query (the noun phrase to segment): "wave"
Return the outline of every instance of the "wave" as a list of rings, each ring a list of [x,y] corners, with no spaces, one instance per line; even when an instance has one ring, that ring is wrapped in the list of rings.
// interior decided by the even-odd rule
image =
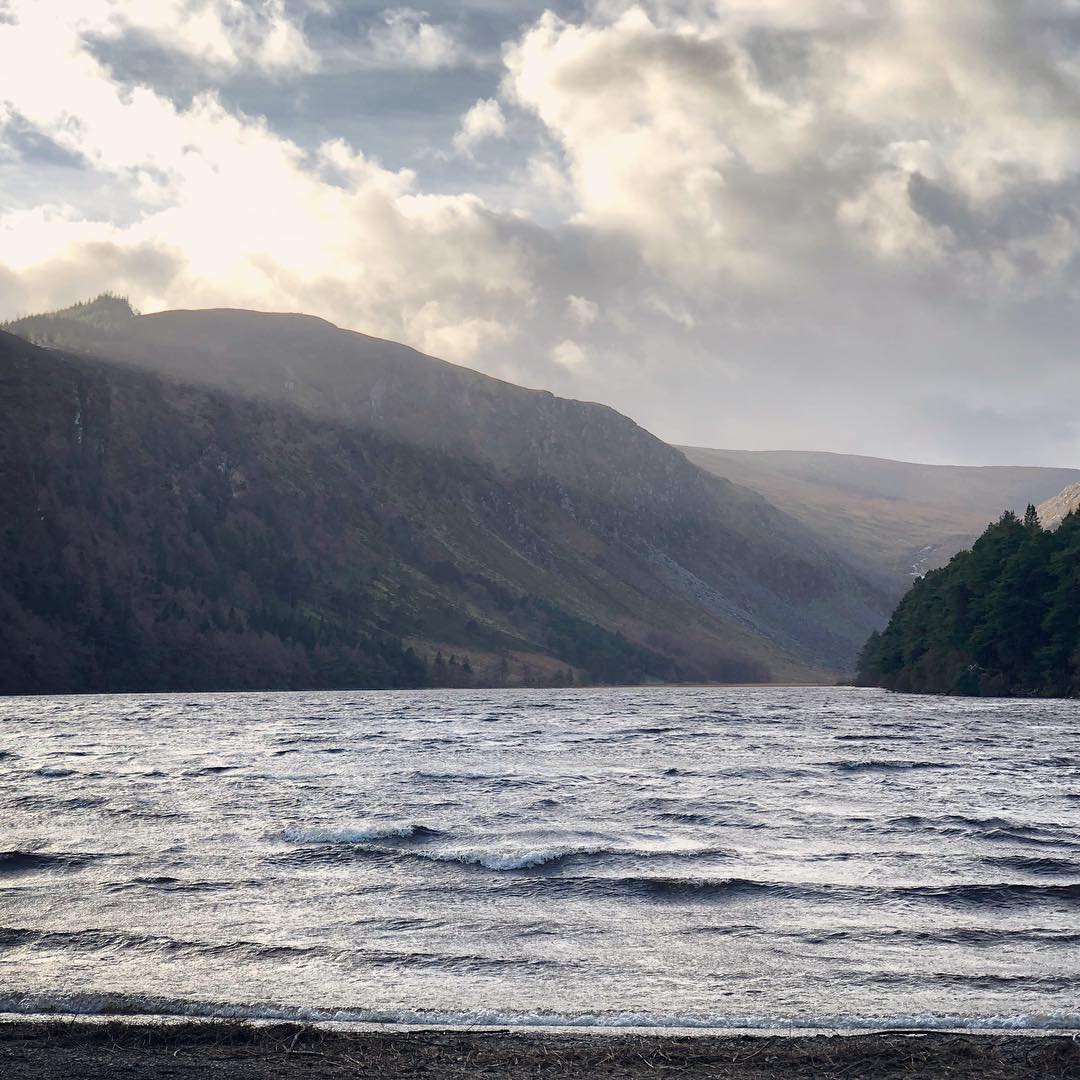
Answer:
[[[443,834],[439,831],[420,824],[395,822],[379,822],[375,821],[343,828],[318,827],[314,828],[290,827],[284,831],[284,838],[291,842],[306,844],[358,844],[387,839],[418,839],[435,838]]]
[[[604,844],[572,844],[502,849],[491,846],[473,846],[401,848],[377,844],[361,844],[357,843],[301,848],[269,858],[271,862],[282,864],[343,863],[358,859],[413,859],[443,864],[457,864],[498,872],[550,869],[572,860],[594,858],[668,859],[679,860],[707,857],[725,857],[731,854],[720,849],[678,850],[673,851],[615,847]]]
[[[305,947],[286,945],[274,945],[240,940],[220,943],[194,941],[161,936],[136,934],[106,929],[89,929],[65,931],[24,928],[0,927],[0,947],[32,947],[81,951],[121,950],[126,951],[160,953],[233,954],[246,953],[268,958],[288,956],[325,955],[332,951],[322,946]]]
[[[418,771],[413,774],[416,780],[423,783],[430,782],[440,784],[464,784],[477,783],[494,786],[498,788],[544,788],[548,782],[541,778],[510,774],[475,772],[461,772],[463,773]],[[588,779],[585,777],[567,777],[564,779]]]
[[[289,841],[303,846],[268,858],[270,862],[281,864],[342,863],[355,859],[404,858],[475,867],[500,873],[554,868],[581,860],[599,860],[617,865],[618,860],[680,861],[732,859],[733,851],[716,847],[668,848],[624,844],[605,838],[510,844],[457,842],[447,833],[414,823],[371,822],[349,828],[289,828],[282,834]],[[836,884],[762,880],[740,877],[725,877],[615,874],[560,878],[567,890],[578,889],[591,895],[622,892],[654,896],[692,896],[700,898],[756,894],[785,898],[823,901],[865,898],[928,901],[959,905],[994,906],[1055,901],[1080,904],[1080,883],[1042,884],[1023,882],[930,884],[881,887],[859,884]],[[1006,857],[982,860],[987,864],[1047,876],[1080,875],[1080,865],[1064,859]]]
[[[681,848],[643,847],[631,844],[623,845],[606,838],[595,840],[576,839],[530,844],[525,840],[518,845],[454,842],[441,846],[429,844],[401,848],[381,841],[432,841],[449,839],[446,833],[416,823],[372,822],[352,828],[288,828],[283,835],[291,842],[317,846],[297,849],[272,858],[276,862],[343,862],[354,858],[385,857],[416,858],[438,863],[454,863],[502,872],[555,866],[568,860],[584,857],[617,857],[639,859],[681,859],[730,857],[731,851],[711,847]]]
[[[804,903],[871,902],[935,903],[964,908],[1002,908],[1052,904],[1080,906],[1080,883],[1056,884],[1021,883],[876,886],[857,884],[850,885],[808,882],[788,882],[739,877],[705,877],[631,874],[616,876],[565,876],[548,879],[542,887],[547,891],[597,898],[606,898],[618,895],[635,896],[651,900],[680,900],[696,902],[767,898],[800,901]],[[529,889],[536,888],[535,882],[527,882]]]
[[[678,822],[682,824],[686,824],[708,826],[714,826],[717,824],[714,818],[704,814],[692,812],[660,811],[657,815],[660,819]]]
[[[85,868],[96,856],[85,854],[63,853],[52,853],[34,850],[14,849],[0,852],[0,875],[16,875],[40,871],[59,870],[77,870]]]
[[[912,771],[930,769],[952,769],[960,767],[957,763],[916,760],[872,759],[852,760],[829,761],[822,763],[846,772]]]
[[[839,942],[866,944],[929,945],[960,945],[995,948],[1010,943],[1047,945],[1054,946],[1080,944],[1080,931],[1039,928],[1010,929],[978,927],[949,927],[938,930],[914,930],[894,928],[840,929],[781,933],[776,936],[789,937],[815,945]],[[760,932],[760,927],[752,926],[749,930]]]
[[[768,897],[805,900],[828,899],[835,887],[776,882],[737,877],[714,878],[661,875],[628,874],[607,876],[566,876],[547,879],[542,888],[549,894],[599,899],[609,899],[616,896],[627,896],[656,901],[671,900],[686,900],[699,902],[741,898]],[[530,892],[536,888],[535,882],[527,881],[522,886]]]
[[[969,906],[1008,907],[1044,902],[1061,902],[1071,906],[1080,904],[1080,882],[1064,884],[1005,883],[992,884],[971,883],[941,886],[907,886],[889,890],[899,896]]]
[[[1024,844],[1035,846],[1080,848],[1080,842],[1060,834],[1046,833],[1040,830],[1022,827],[1016,828],[1006,828],[990,829],[980,833],[981,838],[988,840]]]
[[[985,857],[982,861],[987,865],[1048,876],[1065,875],[1080,878],[1080,862],[1068,859],[1032,856],[1009,855],[1007,856]]]
[[[969,836],[981,839],[1039,846],[1080,847],[1080,843],[1069,835],[1067,826],[1051,823],[1019,822],[1000,817],[983,818],[958,815],[927,816],[914,814],[889,818],[886,825],[932,833],[942,836]]]
[[[833,736],[834,741],[855,742],[886,741],[906,742],[910,740],[910,735],[906,734],[886,734],[864,733],[854,733],[850,734],[841,734]]]
[[[669,1014],[643,1011],[555,1013],[482,1009],[469,1012],[405,1009],[338,1009],[270,1004],[197,1001],[151,996],[92,993],[52,995],[8,991],[0,995],[0,1013],[19,1015],[84,1015],[162,1018],[168,1017],[370,1025],[377,1024],[438,1028],[479,1027],[578,1028],[707,1031],[814,1031],[818,1032],[911,1030],[980,1031],[1075,1031],[1080,1029],[1080,1012],[971,1014],[957,1013],[863,1014]]]
[[[555,865],[575,856],[612,854],[611,850],[603,845],[571,845],[542,847],[532,849],[508,851],[479,847],[467,847],[415,852],[421,857],[439,862],[448,862],[479,866],[489,870],[504,871],[527,869]]]
[[[191,879],[182,879],[165,875],[135,877],[125,881],[110,882],[103,886],[104,891],[115,893],[147,889],[162,892],[189,892],[222,891],[259,884],[251,881],[222,881]]]
[[[930,973],[897,971],[870,973],[861,970],[850,972],[835,972],[826,977],[844,979],[882,986],[923,989],[929,985],[935,989],[956,988],[965,992],[980,990],[1022,991],[1054,994],[1071,991],[1076,985],[1075,975],[1011,974],[936,972]]]
[[[497,974],[508,969],[543,970],[577,968],[574,962],[542,957],[510,957],[366,948],[337,948],[324,944],[305,945],[237,940],[218,942],[191,940],[102,929],[89,929],[70,931],[0,927],[0,948],[29,948],[81,953],[118,952],[148,953],[159,956],[189,955],[227,957],[237,962],[290,960],[318,957],[325,963],[340,958],[352,967],[359,963],[369,966],[468,972],[487,971]]]
[[[8,801],[7,805],[21,809],[36,810],[53,810],[90,809],[102,806],[108,803],[108,799],[104,797],[78,796],[54,796],[42,794],[30,794],[17,797]]]

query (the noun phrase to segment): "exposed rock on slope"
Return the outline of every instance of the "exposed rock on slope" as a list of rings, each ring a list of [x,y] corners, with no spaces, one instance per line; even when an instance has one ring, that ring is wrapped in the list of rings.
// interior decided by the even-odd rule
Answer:
[[[692,467],[683,456],[611,409],[523,389],[306,316],[204,310],[82,321],[62,315],[14,326],[67,351],[42,350],[9,335],[0,336],[0,463],[9,481],[0,487],[6,581],[0,584],[4,689],[385,685],[425,682],[683,679],[757,680],[810,678],[851,667],[858,647],[891,606],[874,575],[855,571],[823,541],[754,493]]]
[[[1040,522],[1046,529],[1056,529],[1068,514],[1080,508],[1080,481],[1070,485],[1055,496],[1039,504],[1037,508]]]

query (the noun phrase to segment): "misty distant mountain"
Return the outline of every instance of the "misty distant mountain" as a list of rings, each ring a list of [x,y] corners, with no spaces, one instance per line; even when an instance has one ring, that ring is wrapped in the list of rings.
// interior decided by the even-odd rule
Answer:
[[[527,390],[307,316],[226,310],[170,312],[138,317],[116,299],[18,322],[9,328],[52,347],[42,349],[8,333],[0,336],[0,446],[3,580],[0,586],[0,689],[19,690],[403,685],[668,679],[748,681],[817,679],[851,669],[860,644],[887,616],[892,600],[883,576],[851,566],[830,542],[744,487],[712,476],[611,408]]]
[[[914,464],[875,458],[818,452],[717,450],[682,446],[687,458],[705,469],[759,492],[778,507],[847,550],[852,559],[890,574],[896,588],[906,588],[913,577],[946,564],[956,552],[966,547],[1007,509],[1022,515],[1028,503],[1037,504],[1080,480],[1079,469],[1024,467],[975,467]]]

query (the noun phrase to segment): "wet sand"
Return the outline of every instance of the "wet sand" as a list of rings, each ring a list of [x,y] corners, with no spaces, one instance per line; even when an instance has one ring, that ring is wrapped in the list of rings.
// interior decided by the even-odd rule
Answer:
[[[659,1078],[763,1080],[770,1078],[911,1078],[1080,1080],[1080,1039],[1057,1035],[913,1033],[795,1036],[777,1035],[695,1036],[502,1031],[416,1030],[341,1031],[282,1024],[265,1026],[226,1022],[149,1024],[143,1023],[0,1020],[0,1076],[5,1080],[193,1080],[197,1078],[249,1080],[319,1080],[344,1077],[441,1080],[595,1077],[613,1080],[655,1080]]]

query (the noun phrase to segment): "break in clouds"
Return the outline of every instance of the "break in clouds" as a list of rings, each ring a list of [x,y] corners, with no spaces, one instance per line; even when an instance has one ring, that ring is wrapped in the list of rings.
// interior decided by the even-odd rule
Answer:
[[[526,384],[611,403],[670,440],[717,446],[831,449],[937,461],[1074,464],[1080,456],[1077,294],[1080,277],[1080,7],[1072,0],[742,0],[575,4],[546,11],[512,0],[414,8],[337,0],[0,0],[0,318],[63,305],[111,288],[143,308],[233,306],[307,312]]]

